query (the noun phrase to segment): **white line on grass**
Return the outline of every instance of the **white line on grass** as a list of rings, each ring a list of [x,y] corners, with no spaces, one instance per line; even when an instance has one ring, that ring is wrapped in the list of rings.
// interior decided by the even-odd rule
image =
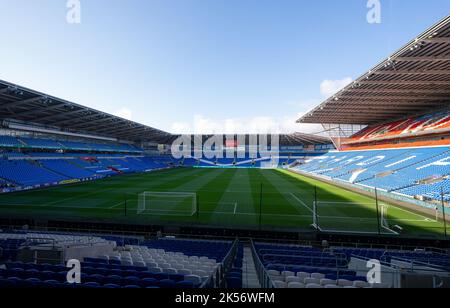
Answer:
[[[382,225],[382,228],[389,231],[390,232],[396,235],[399,235],[399,233],[397,233],[397,232],[393,230],[388,227]]]
[[[393,208],[398,210],[401,211],[408,213],[415,216],[420,217],[425,221],[433,222],[437,222],[436,220],[430,219],[430,218],[417,213],[415,213],[411,211],[395,206],[392,206],[385,203],[381,203],[380,205],[384,205],[389,207],[393,207]],[[394,220],[396,220],[395,218]]]
[[[325,232],[335,233],[344,234],[353,234],[357,233],[362,234],[378,234],[378,232],[374,231],[347,231],[341,230],[325,229],[319,228],[320,231]],[[400,235],[394,231],[390,230],[392,231],[390,233],[395,233],[393,234]],[[390,234],[386,232],[385,232],[382,232],[382,234]]]
[[[368,203],[350,202],[334,202],[320,201],[319,200],[318,205],[328,205],[326,204],[333,205],[339,204],[352,205],[368,205],[372,206],[375,204],[373,203]]]
[[[112,190],[112,188],[108,188],[108,189],[97,190],[93,192],[90,192],[85,194],[73,196],[68,198],[62,199],[44,204],[42,205],[37,206],[39,207],[59,207],[61,203],[71,200],[79,199],[85,197],[92,195],[97,194],[100,192],[104,192]]]
[[[311,218],[311,215],[300,215],[282,214],[262,214],[262,216],[275,217],[280,217],[291,218],[289,217],[296,218]],[[202,211],[203,214],[211,214],[230,215],[234,215],[234,214],[230,212],[216,211]],[[236,212],[235,216],[236,215],[249,216],[260,216],[260,214],[258,213],[252,213]]]
[[[234,208],[234,215],[236,215],[236,213],[238,204],[236,201]]]
[[[389,206],[400,211],[410,214],[414,216],[422,218],[420,220],[416,219],[396,219],[394,220],[401,221],[418,222],[422,221],[429,222],[436,222],[436,220],[434,220],[420,214],[395,206],[386,204],[387,203],[380,203],[380,205]],[[348,202],[331,202],[321,201],[323,202],[318,202],[318,204],[323,206],[329,204],[327,205],[332,205],[345,204],[357,206],[372,206],[375,204],[369,203]],[[338,218],[340,217],[335,217]]]
[[[310,212],[313,214],[314,214],[314,211],[309,207],[301,200],[296,196],[292,193],[289,194],[294,198],[304,207]]]
[[[319,215],[318,218],[331,219],[335,219],[346,220],[344,219],[350,220],[348,219],[355,220],[359,220],[360,222],[364,220],[369,221],[373,221],[377,220],[375,218],[365,217],[360,217],[344,216],[346,217],[340,216],[323,216]],[[396,221],[407,222],[426,222],[433,223],[435,222],[430,220],[414,219],[395,219]]]
[[[125,201],[122,201],[108,208],[109,209],[113,209],[125,203],[123,202]]]

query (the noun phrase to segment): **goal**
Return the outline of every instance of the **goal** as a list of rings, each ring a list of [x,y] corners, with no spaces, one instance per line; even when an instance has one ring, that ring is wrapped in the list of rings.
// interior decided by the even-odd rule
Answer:
[[[321,202],[313,202],[312,215],[313,227],[318,230],[324,232],[347,233],[378,234],[378,233],[387,234],[393,234],[398,235],[397,226],[391,226],[388,213],[389,209],[389,205],[383,203],[379,204],[380,213],[377,210],[377,205],[373,203],[353,202],[319,201]]]
[[[158,215],[165,216],[169,215],[180,216],[192,216],[196,214],[198,209],[197,202],[197,197],[196,193],[178,192],[159,192],[147,191],[139,194],[138,197],[137,214],[144,215]]]

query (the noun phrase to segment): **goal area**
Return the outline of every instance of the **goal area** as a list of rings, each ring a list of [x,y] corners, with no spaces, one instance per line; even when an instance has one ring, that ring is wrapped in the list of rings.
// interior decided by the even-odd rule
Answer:
[[[378,205],[374,203],[350,202],[342,202],[321,201],[317,202],[313,202],[312,215],[312,226],[316,229],[324,232],[343,233],[381,234],[398,234],[390,224],[388,212],[390,207],[386,204],[382,203]]]
[[[194,216],[197,212],[197,197],[196,193],[178,192],[159,192],[147,191],[141,193],[138,195],[137,214],[141,215],[180,216]]]

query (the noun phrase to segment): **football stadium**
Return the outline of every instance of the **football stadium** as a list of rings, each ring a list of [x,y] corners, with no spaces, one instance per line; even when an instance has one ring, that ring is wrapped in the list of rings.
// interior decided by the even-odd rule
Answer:
[[[267,134],[180,134],[172,133],[7,81],[0,82],[0,288],[116,288],[223,289],[410,288],[450,288],[450,242],[448,237],[450,218],[450,18],[448,15],[376,65],[311,110],[302,110],[296,125],[319,124],[323,131],[316,134],[302,132]]]

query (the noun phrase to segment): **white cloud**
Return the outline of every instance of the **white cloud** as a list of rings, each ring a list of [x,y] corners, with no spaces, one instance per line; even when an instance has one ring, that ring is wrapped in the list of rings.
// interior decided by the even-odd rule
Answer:
[[[180,134],[187,134],[191,132],[191,125],[190,127],[189,123],[181,122],[174,122],[171,127],[171,131]]]
[[[113,115],[129,120],[132,120],[133,116],[133,114],[131,110],[125,107],[124,107],[120,109],[119,109],[114,112],[113,111]]]
[[[322,95],[328,98],[335,94],[353,81],[354,80],[350,77],[346,77],[346,78],[339,80],[325,80],[321,83],[320,87],[320,91]]]
[[[193,123],[181,122],[172,123],[171,132],[175,134],[253,134],[272,134],[283,133],[287,134],[296,132],[309,133],[315,133],[321,131],[321,127],[316,125],[298,124],[295,122],[303,114],[299,114],[294,116],[277,117],[265,116],[259,116],[247,118],[238,118],[216,119],[209,118],[202,115],[195,115]]]

